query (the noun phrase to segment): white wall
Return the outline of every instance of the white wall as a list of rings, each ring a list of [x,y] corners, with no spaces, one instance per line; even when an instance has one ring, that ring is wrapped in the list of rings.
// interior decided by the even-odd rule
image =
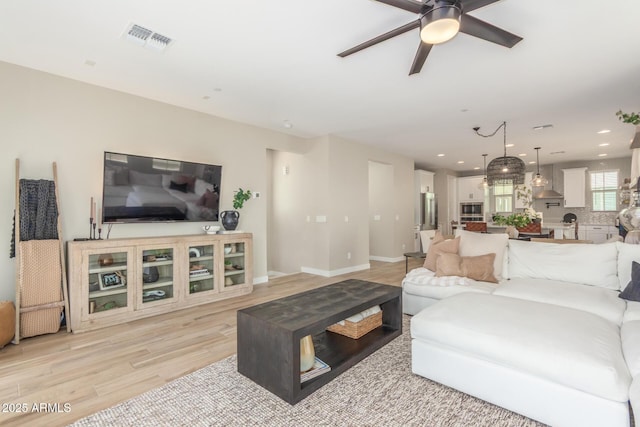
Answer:
[[[0,240],[5,242],[6,254],[0,261],[0,299],[14,299],[15,263],[8,255],[15,195],[14,164],[16,157],[21,160],[21,178],[52,179],[51,164],[57,161],[64,240],[88,236],[89,203],[91,196],[100,200],[102,191],[102,162],[104,150],[223,165],[221,209],[230,209],[234,189],[240,187],[265,193],[267,189],[267,149],[272,148],[294,152],[306,150],[310,143],[298,138],[223,119],[36,71],[0,62],[0,91],[2,98],[0,105],[0,145],[2,143],[0,209]],[[241,211],[240,228],[254,233],[254,271],[257,278],[267,276],[266,253],[267,197],[249,200]],[[200,232],[201,223],[167,224],[123,224],[112,227],[111,238],[141,236],[191,234]]]
[[[370,254],[369,245],[369,159],[388,162],[392,171],[386,181],[387,187],[380,191],[385,208],[390,212],[386,217],[391,219],[386,230],[389,236],[381,241],[381,251],[386,258],[401,259],[404,248],[412,247],[413,199],[413,163],[411,159],[333,136],[326,136],[313,140],[309,150],[303,154],[273,152],[274,211],[273,228],[270,232],[269,270],[289,273],[301,270],[324,275],[335,275],[368,267]],[[289,167],[289,174],[285,176],[281,173],[283,167]],[[286,209],[277,206],[282,202]]]
[[[392,256],[400,257],[404,247],[412,246],[413,198],[413,161],[405,157],[331,136],[308,140],[231,121],[37,71],[0,62],[0,143],[3,149],[0,190],[0,239],[9,247],[15,192],[15,158],[21,159],[21,178],[52,179],[51,164],[57,161],[64,240],[88,236],[89,198],[101,199],[103,151],[111,151],[223,165],[221,209],[230,209],[234,189],[240,187],[263,193],[261,198],[249,200],[241,211],[240,228],[254,234],[254,275],[261,280],[267,277],[267,229],[274,226],[273,241],[268,248],[273,259],[289,259],[289,264],[278,263],[285,272],[299,271],[300,266],[322,273],[336,273],[368,264],[368,160],[390,163],[394,170],[394,188],[388,199],[399,219],[393,224],[394,236],[388,243]],[[110,238],[192,234],[200,233],[201,223],[119,224],[113,227]],[[15,263],[7,254],[0,262],[0,299],[14,299]],[[275,183],[280,162],[291,160],[290,184]],[[289,214],[296,219],[289,224],[283,219]],[[328,222],[316,222],[317,216],[326,216]],[[350,261],[345,258],[346,251],[353,253]],[[289,153],[287,159],[274,153]],[[275,213],[284,213],[281,219]]]
[[[393,242],[394,230],[394,206],[390,203],[389,196],[393,194],[394,182],[394,171],[393,166],[387,164],[369,161],[369,213],[370,257],[374,259],[386,259],[394,257],[393,246],[388,243]]]

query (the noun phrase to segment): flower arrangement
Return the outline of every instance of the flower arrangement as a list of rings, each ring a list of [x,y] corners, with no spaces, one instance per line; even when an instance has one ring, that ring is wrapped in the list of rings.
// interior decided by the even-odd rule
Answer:
[[[516,197],[522,204],[524,206],[524,210],[523,214],[529,217],[531,221],[542,218],[542,215],[534,210],[533,207],[532,191],[530,187],[517,185],[515,187]]]
[[[514,188],[516,194],[516,198],[527,208],[531,209],[533,205],[532,192],[531,188],[526,186],[516,185]]]
[[[525,213],[515,213],[508,216],[505,216],[498,214],[493,217],[493,221],[498,225],[515,226],[513,227],[519,228],[524,227],[532,222],[530,216]]]

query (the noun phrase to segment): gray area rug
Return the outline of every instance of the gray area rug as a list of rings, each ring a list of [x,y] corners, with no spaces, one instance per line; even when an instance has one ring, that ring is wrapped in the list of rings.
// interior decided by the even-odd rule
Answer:
[[[117,405],[77,421],[73,426],[308,426],[488,426],[542,426],[537,422],[411,373],[409,318],[405,316],[403,334],[296,405],[290,405],[238,373],[235,355]]]

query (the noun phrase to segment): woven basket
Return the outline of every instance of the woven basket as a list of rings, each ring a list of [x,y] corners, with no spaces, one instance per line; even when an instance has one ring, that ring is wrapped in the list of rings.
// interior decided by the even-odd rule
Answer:
[[[367,317],[359,322],[355,323],[347,320],[344,321],[344,326],[337,323],[332,325],[327,328],[329,331],[343,335],[353,339],[358,339],[374,329],[382,325],[382,311]]]

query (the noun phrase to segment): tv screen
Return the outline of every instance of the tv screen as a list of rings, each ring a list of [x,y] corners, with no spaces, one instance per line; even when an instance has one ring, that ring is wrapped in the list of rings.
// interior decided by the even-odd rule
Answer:
[[[218,221],[222,166],[110,152],[104,152],[102,219],[104,223],[143,222]]]

